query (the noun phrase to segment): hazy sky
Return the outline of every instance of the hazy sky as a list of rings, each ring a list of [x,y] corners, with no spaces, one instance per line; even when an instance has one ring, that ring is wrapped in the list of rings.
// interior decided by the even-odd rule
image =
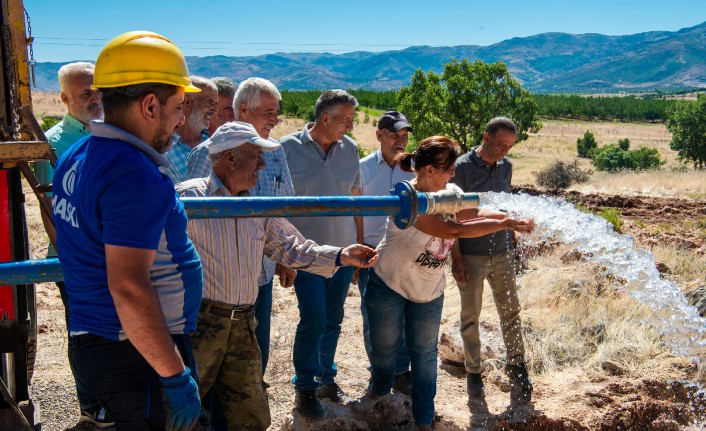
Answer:
[[[168,37],[181,47],[185,55],[204,56],[214,55],[247,56],[278,52],[321,52],[380,51],[401,49],[415,45],[447,46],[460,45],[489,45],[507,39],[547,32],[594,33],[621,35],[657,30],[672,31],[706,22],[706,0],[578,0],[515,1],[439,0],[356,1],[334,0],[323,1],[261,0],[247,2],[232,0],[141,0],[25,0],[25,7],[31,19],[35,58],[38,62],[81,60],[94,60],[103,45],[114,36],[127,31],[142,29],[154,31]]]

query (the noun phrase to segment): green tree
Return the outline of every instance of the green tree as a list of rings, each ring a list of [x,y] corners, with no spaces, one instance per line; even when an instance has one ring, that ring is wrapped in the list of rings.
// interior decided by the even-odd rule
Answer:
[[[577,152],[579,157],[586,158],[591,158],[597,148],[597,142],[594,135],[590,131],[586,131],[583,138],[577,138]]]
[[[666,123],[668,129],[672,134],[672,140],[670,144],[671,149],[677,151],[679,159],[686,162],[692,162],[695,168],[702,169],[706,163],[706,94],[701,93],[696,101],[684,101],[677,104],[671,112]]]
[[[504,63],[500,62],[489,64],[479,61],[471,62],[466,59],[459,61],[455,59],[445,65],[441,76],[431,71],[426,74],[419,69],[413,74],[410,85],[399,90],[397,97],[398,109],[405,114],[414,128],[413,141],[416,143],[429,136],[443,134],[457,141],[465,152],[481,142],[484,129],[488,121],[495,117],[504,115],[510,118],[516,123],[518,131],[517,138],[518,142],[526,140],[529,132],[537,132],[542,126],[537,113],[537,105],[528,90],[522,88],[519,82],[512,78]]]

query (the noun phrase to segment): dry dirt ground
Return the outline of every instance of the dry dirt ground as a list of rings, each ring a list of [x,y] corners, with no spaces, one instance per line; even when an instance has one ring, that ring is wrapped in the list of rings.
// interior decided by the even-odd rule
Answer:
[[[593,305],[596,314],[613,311],[608,325],[632,324],[631,330],[604,361],[584,356],[547,366],[548,359],[557,359],[563,351],[548,351],[538,334],[542,317],[575,305],[562,289],[576,280],[591,281],[597,269],[584,262],[566,263],[559,258],[568,250],[557,250],[530,259],[530,271],[519,278],[520,296],[524,311],[528,352],[535,388],[533,405],[512,404],[506,377],[498,369],[502,364],[502,353],[498,336],[498,324],[492,296],[486,291],[482,313],[483,343],[494,348],[486,353],[486,400],[467,400],[463,368],[440,362],[436,406],[438,417],[436,430],[585,430],[689,430],[704,429],[706,404],[703,392],[689,382],[706,382],[704,370],[695,361],[672,357],[659,340],[659,335],[640,325],[639,305],[608,288],[608,281],[598,280],[595,291],[604,301]],[[622,208],[625,233],[634,236],[637,246],[651,248],[657,260],[668,267],[663,276],[676,282],[685,292],[706,286],[706,259],[704,248],[706,237],[706,172],[681,171],[668,148],[669,137],[663,125],[633,125],[548,121],[543,130],[512,150],[516,184],[526,184],[522,191],[536,194],[532,173],[556,159],[573,159],[576,138],[590,128],[604,144],[628,136],[637,148],[639,142],[659,148],[669,162],[659,174],[625,175],[620,181],[606,174],[595,174],[589,183],[561,195],[596,211],[605,207]],[[408,398],[397,394],[370,417],[357,417],[345,406],[328,405],[328,416],[324,421],[309,423],[293,414],[292,347],[297,315],[296,298],[292,289],[274,289],[271,357],[266,379],[271,385],[269,395],[274,429],[357,429],[361,430],[412,429]],[[77,425],[78,409],[66,355],[65,327],[62,306],[56,288],[50,284],[37,285],[38,319],[38,353],[32,391],[43,417],[42,430],[87,429]],[[362,396],[369,376],[362,340],[362,326],[359,309],[360,298],[356,287],[351,285],[337,358],[339,384],[352,396]],[[47,247],[34,196],[27,196],[33,258],[43,257]],[[441,329],[451,335],[460,311],[460,298],[454,282],[449,277]],[[364,149],[376,149],[373,126],[359,123],[352,133]],[[304,121],[284,118],[272,135],[277,138],[302,128]],[[562,341],[568,350],[572,338]],[[558,322],[568,319],[564,310]]]
[[[469,400],[465,393],[465,378],[461,367],[440,363],[436,409],[439,416],[436,426],[437,430],[490,429],[539,430],[565,430],[602,429],[610,430],[675,429],[700,429],[706,419],[706,398],[683,381],[695,380],[698,370],[692,362],[659,353],[660,369],[652,372],[620,367],[603,369],[587,366],[570,366],[533,376],[535,384],[534,405],[520,406],[512,403],[505,377],[497,368],[502,355],[497,352],[488,356],[486,373],[487,393],[485,401]],[[323,422],[306,422],[293,413],[293,398],[291,352],[297,316],[296,297],[291,289],[276,288],[274,293],[272,351],[266,380],[272,385],[269,392],[273,421],[272,429],[412,429],[408,398],[398,394],[371,417],[355,417],[347,407],[329,405],[329,414]],[[78,413],[69,369],[66,363],[65,327],[60,299],[54,285],[42,284],[37,287],[39,318],[38,356],[33,386],[33,397],[40,406],[43,419],[42,430],[87,429],[77,425]],[[351,285],[337,358],[339,384],[353,396],[362,396],[368,379],[367,362],[362,343],[362,326],[359,309],[360,299],[356,287]],[[704,202],[649,199],[640,202],[641,212],[633,219],[662,220],[665,206],[687,214],[704,209]],[[496,347],[500,344],[492,296],[485,294],[483,312],[483,343]],[[452,328],[460,310],[458,290],[449,277],[441,328]],[[585,267],[572,268],[557,262],[557,257],[534,258],[529,265],[558,274],[574,271],[591,272]],[[536,271],[520,278],[522,302],[543,284]],[[589,196],[573,193],[570,198],[597,207],[606,203],[617,207],[616,197]],[[40,232],[41,226],[36,214],[36,205],[29,196],[31,231]],[[41,243],[32,245],[34,257],[42,256],[45,247]],[[694,258],[703,259],[703,254],[693,252]],[[538,309],[530,305],[527,312],[531,314]],[[703,239],[696,245],[703,246]]]

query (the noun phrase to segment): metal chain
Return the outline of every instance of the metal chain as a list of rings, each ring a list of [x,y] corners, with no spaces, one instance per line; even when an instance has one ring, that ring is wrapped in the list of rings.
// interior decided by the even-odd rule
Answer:
[[[3,130],[3,140],[10,140],[5,137],[7,132],[15,140],[19,140],[21,136],[20,131],[20,120],[18,112],[19,106],[19,96],[13,83],[16,82],[15,77],[15,65],[13,60],[10,58],[3,63],[6,75],[6,82],[8,82],[9,95],[11,108],[10,112],[11,118],[8,119],[10,124]],[[4,47],[7,47],[7,52],[11,52],[12,43],[11,39],[9,26],[3,24],[2,29],[2,40]]]
[[[31,75],[32,82],[32,86],[36,88],[35,77],[35,66],[37,63],[34,58],[33,47],[33,43],[34,39],[32,35],[32,30],[30,17],[25,7],[24,9],[24,14],[26,18],[26,26],[28,35],[27,40],[27,45],[29,49],[29,63]]]

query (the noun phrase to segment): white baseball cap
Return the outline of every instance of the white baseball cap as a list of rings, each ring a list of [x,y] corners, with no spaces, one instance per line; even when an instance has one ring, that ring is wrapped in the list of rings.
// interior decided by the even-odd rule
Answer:
[[[246,143],[250,143],[262,147],[263,151],[268,152],[273,151],[280,147],[279,143],[272,142],[259,136],[256,130],[251,124],[237,121],[232,122],[228,122],[219,127],[209,139],[205,143],[208,149],[209,154],[214,154],[229,150],[240,146]]]

